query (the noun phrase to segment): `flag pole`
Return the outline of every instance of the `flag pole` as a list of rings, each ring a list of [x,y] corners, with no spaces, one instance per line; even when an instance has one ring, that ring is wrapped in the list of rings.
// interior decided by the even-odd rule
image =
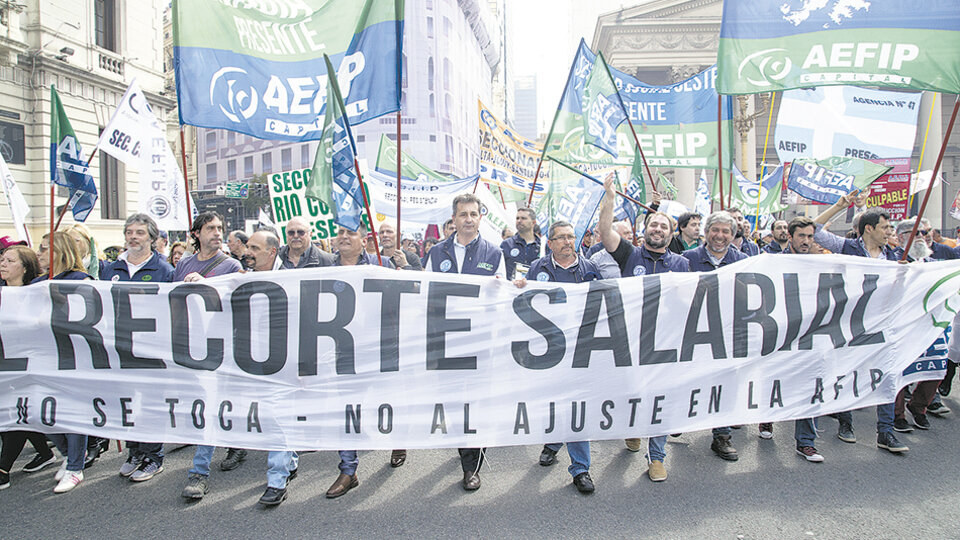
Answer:
[[[506,210],[506,206],[504,196],[502,189],[502,187],[498,182],[498,188],[500,195],[501,199],[501,203],[504,209]]]
[[[53,240],[55,230],[54,225],[55,204],[54,200],[55,194],[55,186],[51,177],[50,198],[50,230],[48,238],[49,261],[48,274],[48,279],[53,280],[53,270],[54,256],[53,252],[54,244]]]
[[[933,190],[934,180],[938,175],[948,143],[960,106],[960,96],[958,96],[953,109],[949,123],[947,127],[938,157],[933,170],[930,185],[926,190],[918,215],[917,215],[909,238],[904,249],[901,260],[905,262],[917,232],[931,193]]]
[[[773,108],[776,96],[776,92],[771,92],[767,123],[761,163],[761,169],[759,177],[759,181],[757,201],[755,226],[758,231],[759,229],[760,203],[762,190],[763,174],[764,170],[763,168],[768,146],[769,136],[772,119]]]
[[[651,181],[654,192],[658,192],[658,187],[655,179],[651,174],[649,167],[635,130],[618,89],[617,90],[616,95],[623,111],[627,122],[629,126],[646,172]],[[609,78],[614,84],[615,89],[616,85],[607,63],[602,53],[598,53]]]
[[[547,159],[598,184],[603,186],[603,181],[596,178],[567,164],[563,162],[548,156]],[[616,189],[616,194],[633,203],[643,208],[649,212],[655,212],[656,210],[632,197]]]
[[[938,93],[933,93],[933,97],[931,102],[929,115],[921,148],[917,170],[918,178],[918,185],[919,183],[919,174],[921,170],[924,157],[933,114]],[[909,188],[911,192],[909,196],[907,208],[908,214],[914,200],[913,185],[912,181]],[[931,187],[933,184],[935,179],[931,179]]]
[[[397,168],[397,173],[396,177],[397,183],[396,231],[395,232],[397,238],[396,243],[402,253],[402,246],[401,241],[402,237],[401,228],[401,161],[402,157],[401,150],[401,123],[402,115],[399,109],[396,116],[397,126],[397,152],[396,156]]]
[[[717,146],[718,162],[716,180],[719,186],[719,195],[720,211],[724,210],[724,194],[722,178],[722,130],[721,126],[722,114],[722,96],[718,94],[717,107],[717,130],[718,142]]]
[[[359,165],[355,152],[354,155],[354,160],[355,170],[360,184],[365,210],[367,214],[376,253],[377,253],[378,264],[383,267],[383,263],[377,237],[377,233],[374,229],[374,220],[370,210],[369,202],[366,193],[366,187],[362,178],[359,167]],[[350,121],[344,117],[345,123]]]
[[[191,201],[190,188],[187,170],[187,163],[185,151],[185,138],[183,126],[181,122],[180,129],[181,155],[182,159],[184,183],[186,190],[187,219],[188,223],[188,233],[192,226],[192,214]]]

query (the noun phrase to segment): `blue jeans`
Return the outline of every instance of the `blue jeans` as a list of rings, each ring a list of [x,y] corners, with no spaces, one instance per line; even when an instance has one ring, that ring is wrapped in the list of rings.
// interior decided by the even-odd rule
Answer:
[[[292,451],[269,451],[267,457],[268,470],[267,473],[268,487],[282,489],[286,487],[287,479],[292,471],[298,468],[298,456],[296,452]]]
[[[816,434],[814,419],[809,418],[807,419],[799,419],[795,421],[795,437],[798,447],[807,446],[813,447]]]
[[[663,463],[666,455],[665,450],[665,444],[667,436],[662,436],[649,438],[648,443],[648,458],[652,461],[659,461]]]
[[[131,456],[138,456],[142,458],[148,458],[157,463],[162,464],[164,455],[163,452],[163,443],[148,443],[131,441],[127,441],[126,444]]]
[[[340,458],[339,469],[345,475],[351,476],[355,475],[359,464],[358,454],[356,450],[347,450],[338,452]]]
[[[69,434],[51,434],[47,436],[56,446],[62,455],[66,456],[67,460],[67,470],[73,472],[79,472],[83,470],[86,453],[87,439],[87,435]]]
[[[197,445],[192,467],[188,472],[191,474],[198,474],[205,477],[209,477],[210,473],[210,466],[215,448],[214,446]]]
[[[571,464],[568,468],[569,473],[574,477],[589,470],[590,464],[590,446],[589,441],[583,441],[581,442],[572,442],[567,444],[568,453],[571,460]],[[552,443],[544,446],[556,452],[560,450],[564,443]]]
[[[885,433],[892,433],[895,414],[895,403],[889,403],[876,406],[877,416],[877,430],[878,434]],[[846,423],[852,426],[852,411],[838,412],[838,420],[842,423]]]

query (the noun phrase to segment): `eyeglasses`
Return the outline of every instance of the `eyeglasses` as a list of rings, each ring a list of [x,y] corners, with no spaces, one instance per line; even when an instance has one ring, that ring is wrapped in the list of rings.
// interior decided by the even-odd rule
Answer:
[[[917,233],[918,234],[924,236],[925,236],[931,233],[927,230],[923,229],[919,229]]]
[[[548,240],[555,241],[575,241],[576,237],[575,235],[557,235],[553,237]]]
[[[305,230],[287,230],[288,236],[305,236],[309,233]]]

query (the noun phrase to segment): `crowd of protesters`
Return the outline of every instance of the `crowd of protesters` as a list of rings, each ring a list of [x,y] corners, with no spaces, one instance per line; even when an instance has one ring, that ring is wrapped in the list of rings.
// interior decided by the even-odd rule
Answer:
[[[376,238],[363,226],[357,231],[341,229],[331,241],[312,241],[310,223],[297,217],[285,225],[286,244],[275,229],[263,228],[249,235],[242,231],[224,231],[224,218],[215,212],[203,212],[193,220],[188,242],[172,242],[145,213],[129,215],[123,227],[124,245],[109,256],[99,249],[97,239],[81,224],[44,236],[36,250],[0,236],[0,286],[22,287],[48,279],[173,282],[194,282],[230,273],[289,270],[370,264],[403,270],[487,275],[512,280],[517,287],[524,287],[528,278],[571,283],[670,272],[707,272],[761,253],[800,255],[826,253],[899,260],[914,224],[912,219],[893,224],[885,211],[874,207],[851,217],[849,231],[830,232],[830,220],[855,203],[856,193],[844,197],[813,220],[805,217],[774,221],[768,231],[754,232],[740,210],[716,211],[707,216],[687,212],[676,219],[653,208],[634,224],[613,221],[614,186],[608,177],[596,227],[585,235],[578,249],[574,225],[561,221],[551,223],[544,240],[532,209],[519,208],[514,229],[505,229],[499,246],[479,236],[482,205],[475,196],[465,194],[454,199],[451,218],[440,229],[442,238],[428,237],[421,242],[401,235],[392,222],[380,225]],[[2,432],[0,490],[8,487],[13,466],[28,440],[36,453],[20,470],[32,474],[59,463],[53,492],[62,494],[82,484],[84,470],[94,465],[110,441],[78,434],[45,434],[29,431]],[[932,427],[927,415],[941,417],[951,412],[940,398],[949,394],[960,351],[948,328],[929,348],[922,358],[947,362],[947,375],[943,380],[922,382],[901,390],[894,403],[877,406],[877,447],[898,454],[909,450],[894,434]],[[118,473],[134,482],[146,482],[163,471],[164,448],[163,441],[126,441],[127,456]],[[298,455],[292,451],[269,451],[267,458],[267,487],[259,503],[268,506],[279,505],[287,497],[287,483],[297,475]],[[943,236],[923,219],[906,260],[913,262],[960,258],[957,242]],[[200,500],[208,491],[215,447],[198,445],[181,497]],[[579,492],[588,493],[596,489],[590,474],[590,442],[567,442],[572,480]],[[825,461],[813,444],[825,418],[807,418],[793,422],[797,454],[809,462]],[[359,486],[357,451],[341,449],[338,475],[325,496],[337,498]],[[486,448],[461,448],[459,452],[463,473],[462,488],[468,491],[478,490]],[[665,434],[647,441],[648,478],[656,483],[667,480]],[[742,426],[715,427],[710,450],[726,461],[739,459],[731,434]],[[848,443],[857,443],[850,412],[836,414],[838,439]],[[223,471],[236,469],[248,458],[247,450],[230,448],[218,466]],[[545,467],[555,464],[561,443],[544,445],[538,463]],[[406,449],[393,450],[389,465],[400,468],[407,460]],[[773,423],[760,423],[757,432],[762,439],[773,438]],[[641,439],[626,439],[627,450],[640,452]]]

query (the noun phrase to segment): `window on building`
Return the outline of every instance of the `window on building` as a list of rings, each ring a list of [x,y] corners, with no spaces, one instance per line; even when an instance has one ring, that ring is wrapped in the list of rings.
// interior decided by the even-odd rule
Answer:
[[[443,82],[445,90],[450,90],[451,70],[452,72],[450,58],[443,58]]]
[[[454,161],[454,141],[451,135],[445,135],[445,160],[447,163],[452,165]]]
[[[292,167],[292,151],[289,147],[281,150],[281,167],[283,171],[289,171]]]
[[[436,108],[435,97],[432,92],[429,96],[429,114],[431,118],[436,117]]]
[[[431,134],[430,136],[429,134],[429,141],[432,142],[436,142],[436,135]]]
[[[272,161],[272,153],[267,152],[262,155],[261,168],[262,173],[268,174],[273,172]]]
[[[205,148],[207,152],[211,152],[216,151],[217,147],[217,133],[214,131],[208,131],[205,136],[206,141]]]
[[[426,9],[431,10],[433,9],[433,0],[426,0],[425,3],[425,5]]]
[[[449,119],[453,118],[453,100],[451,94],[447,93],[445,97],[444,118]]]
[[[237,177],[237,165],[236,160],[229,160],[227,163],[227,178],[228,182],[232,182],[236,181]]]
[[[311,167],[312,163],[310,152],[310,146],[307,142],[301,146],[301,168],[306,168]]]
[[[452,31],[452,24],[450,19],[445,16],[443,18],[443,33],[444,37],[449,37]]]
[[[118,51],[117,42],[117,17],[116,0],[94,0],[95,32],[96,45],[104,49],[116,52]]]
[[[244,158],[244,178],[248,178],[253,177],[254,173],[253,156],[248,156]]]
[[[366,141],[365,135],[361,134],[356,136],[356,142],[358,143],[362,143]]]
[[[124,169],[120,161],[105,153],[100,153],[100,187],[99,198],[102,219],[125,219],[124,196]]]
[[[236,145],[236,133],[232,131],[228,131],[227,134],[227,146],[231,148],[235,147]]]
[[[208,185],[217,184],[217,165],[214,161],[214,163],[208,163],[206,166],[206,184]]]
[[[434,68],[434,61],[433,57],[429,57],[427,66],[428,76],[428,90],[433,91],[434,89],[434,81],[435,77]]]
[[[429,39],[434,37],[434,22],[433,17],[426,17],[426,35]]]

